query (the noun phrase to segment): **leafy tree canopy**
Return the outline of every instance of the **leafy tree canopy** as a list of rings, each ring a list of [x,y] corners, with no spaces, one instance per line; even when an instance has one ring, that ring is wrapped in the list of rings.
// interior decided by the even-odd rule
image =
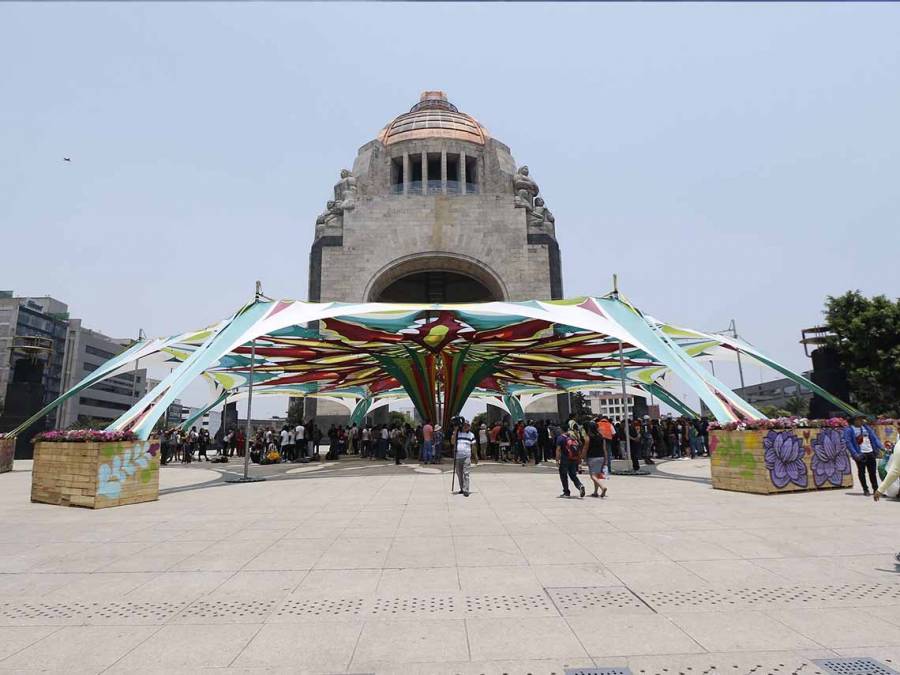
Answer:
[[[897,415],[900,410],[900,299],[892,300],[882,294],[868,299],[857,290],[848,292],[838,297],[829,296],[826,300],[826,320],[832,334],[826,343],[835,350],[842,366],[846,370],[855,404],[868,413]]]

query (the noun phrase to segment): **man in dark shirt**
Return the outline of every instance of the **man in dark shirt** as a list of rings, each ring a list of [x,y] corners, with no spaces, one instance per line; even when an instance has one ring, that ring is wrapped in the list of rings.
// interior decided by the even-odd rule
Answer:
[[[571,496],[568,482],[570,478],[579,492],[582,499],[585,495],[585,489],[578,477],[577,470],[581,460],[582,450],[575,431],[573,430],[566,433],[560,433],[556,440],[556,458],[559,468],[559,474],[563,489],[562,498],[567,498]]]

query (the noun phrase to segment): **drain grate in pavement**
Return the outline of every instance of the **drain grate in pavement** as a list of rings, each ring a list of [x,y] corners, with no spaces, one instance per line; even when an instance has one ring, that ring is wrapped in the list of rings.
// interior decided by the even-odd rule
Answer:
[[[565,669],[565,675],[632,675],[632,671],[627,667],[621,667],[605,668],[601,667],[599,668],[569,668]]]
[[[651,609],[628,589],[623,587],[563,587],[559,588],[546,588],[548,593],[561,614],[588,613],[594,611],[617,611],[625,613],[652,613]]]
[[[834,675],[898,675],[897,671],[871,658],[833,658],[829,659],[814,660],[813,662],[827,673]]]
[[[197,601],[185,609],[181,616],[185,618],[237,618],[241,617],[254,618],[263,618],[270,612],[275,604],[275,600],[256,600],[252,601]]]
[[[638,595],[654,608],[739,608],[772,605],[798,607],[822,605],[843,605],[890,604],[892,600],[900,600],[900,585],[861,583],[818,586],[789,586],[744,588],[640,591]]]
[[[346,599],[305,599],[289,600],[282,605],[276,613],[276,616],[286,616],[290,615],[301,616],[331,616],[335,617],[356,616],[361,613],[363,605],[363,599],[348,598]]]

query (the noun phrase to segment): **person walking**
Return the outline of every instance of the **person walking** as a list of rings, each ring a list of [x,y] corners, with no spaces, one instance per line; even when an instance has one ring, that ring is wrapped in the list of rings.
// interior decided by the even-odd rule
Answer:
[[[578,440],[575,428],[565,432],[560,431],[556,444],[556,459],[563,491],[559,498],[570,498],[569,479],[579,491],[581,499],[585,496],[585,488],[578,477],[577,472],[582,456],[582,447]]]
[[[605,439],[598,430],[597,425],[591,424],[587,426],[588,442],[586,454],[589,474],[594,486],[594,490],[591,496],[595,498],[604,498],[607,493],[606,480],[608,472],[609,460],[608,447]]]
[[[454,448],[454,468],[459,484],[460,490],[455,494],[461,494],[468,498],[470,491],[470,472],[472,456],[472,446],[475,441],[475,437],[471,430],[471,426],[468,422],[464,422],[461,430],[456,429],[453,434],[452,441]]]
[[[872,484],[873,491],[878,487],[877,474],[877,451],[884,451],[884,447],[872,428],[866,424],[866,416],[858,415],[852,419],[852,424],[845,429],[843,433],[845,444],[850,452],[852,457],[857,463],[859,479],[866,497],[870,494],[866,478],[866,471]]]

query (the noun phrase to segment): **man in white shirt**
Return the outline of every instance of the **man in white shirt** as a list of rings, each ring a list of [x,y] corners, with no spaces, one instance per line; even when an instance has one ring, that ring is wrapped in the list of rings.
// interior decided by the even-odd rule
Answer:
[[[866,424],[866,418],[860,414],[853,418],[851,425],[845,428],[843,436],[845,444],[852,457],[857,462],[859,480],[863,489],[863,494],[869,496],[869,491],[866,476],[867,472],[874,491],[878,486],[877,475],[877,451],[883,451],[884,447],[872,428]]]
[[[294,433],[295,447],[299,449],[298,454],[303,457],[307,457],[307,446],[305,436],[305,428],[302,423],[298,423],[295,428]]]
[[[454,467],[460,486],[460,490],[458,494],[462,494],[467,498],[469,495],[471,462],[472,452],[472,446],[475,440],[475,436],[471,431],[471,426],[468,422],[464,422],[461,430],[458,429],[454,432],[452,440],[454,447]]]

